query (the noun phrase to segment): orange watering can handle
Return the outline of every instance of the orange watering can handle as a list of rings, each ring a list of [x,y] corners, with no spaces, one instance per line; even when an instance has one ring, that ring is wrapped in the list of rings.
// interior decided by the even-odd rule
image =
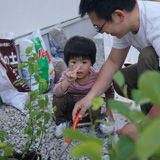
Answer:
[[[77,124],[80,120],[79,116],[80,110],[79,110],[74,121],[72,128],[74,131],[76,128]]]
[[[77,130],[76,129],[77,124],[80,120],[79,116],[78,118],[80,111],[80,110],[79,110],[74,121],[72,128],[73,130]],[[67,143],[69,143],[73,140],[68,139],[65,139],[66,144]]]

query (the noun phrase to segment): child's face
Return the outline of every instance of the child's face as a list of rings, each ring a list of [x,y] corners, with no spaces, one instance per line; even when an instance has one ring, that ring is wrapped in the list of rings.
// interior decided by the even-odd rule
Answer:
[[[69,60],[69,64],[68,65],[71,71],[75,70],[79,65],[80,67],[77,72],[77,79],[82,79],[88,77],[90,73],[89,74],[90,68],[92,65],[91,60],[86,58],[78,57],[74,57]]]

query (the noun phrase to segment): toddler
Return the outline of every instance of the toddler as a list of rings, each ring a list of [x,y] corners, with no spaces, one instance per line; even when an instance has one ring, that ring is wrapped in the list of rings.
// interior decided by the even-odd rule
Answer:
[[[76,102],[85,97],[93,85],[99,73],[92,68],[96,60],[96,47],[94,43],[91,39],[84,37],[78,36],[74,36],[69,39],[66,44],[64,50],[64,60],[68,67],[69,68],[65,71],[64,71],[59,81],[55,84],[54,88],[53,105],[57,107],[55,114],[56,118],[56,129],[55,134],[57,138],[63,137],[62,136],[62,128],[66,128],[67,122],[68,120],[72,120],[72,111]],[[106,113],[101,113],[100,109],[95,111],[91,110],[93,120],[98,119],[102,119],[108,121],[106,122],[113,121],[114,121],[114,119],[111,111],[107,105],[107,100],[109,99],[113,99],[114,97],[114,93],[113,86],[109,86],[111,87],[105,92],[106,102]],[[108,132],[110,133],[114,132],[114,125],[110,126],[107,126],[103,124],[100,124],[99,126],[102,133],[108,134]],[[83,121],[87,120],[87,118],[84,118]]]

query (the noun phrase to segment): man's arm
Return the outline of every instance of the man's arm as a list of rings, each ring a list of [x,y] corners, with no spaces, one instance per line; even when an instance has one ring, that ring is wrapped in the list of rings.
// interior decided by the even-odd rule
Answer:
[[[153,120],[157,118],[158,117],[160,117],[160,106],[156,105],[153,105],[148,114],[147,113],[147,117]]]
[[[72,115],[73,121],[79,109],[81,109],[81,111],[79,115],[79,118],[83,118],[85,115],[86,110],[88,110],[91,106],[91,102],[90,102],[92,98],[98,97],[103,93],[110,87],[112,80],[112,78],[116,71],[121,68],[127,55],[128,51],[130,47],[127,47],[129,48],[118,50],[120,49],[116,49],[112,48],[111,52],[108,59],[106,61],[102,66],[99,73],[95,83],[88,94],[81,100],[75,104],[75,106],[73,110]]]

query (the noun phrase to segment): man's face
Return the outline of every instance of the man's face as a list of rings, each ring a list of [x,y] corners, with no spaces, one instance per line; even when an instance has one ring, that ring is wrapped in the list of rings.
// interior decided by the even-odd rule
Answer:
[[[97,26],[94,28],[97,28],[98,31],[98,29],[100,30],[101,28],[101,32],[99,33],[104,33],[104,32],[108,34],[112,34],[110,35],[115,36],[118,38],[121,38],[126,34],[125,29],[125,25],[121,22],[120,17],[114,15],[113,17],[112,15],[112,21],[107,21],[104,19],[102,19],[98,18],[95,12],[92,12],[88,14],[90,19],[91,19],[91,21],[93,25],[93,26]]]

